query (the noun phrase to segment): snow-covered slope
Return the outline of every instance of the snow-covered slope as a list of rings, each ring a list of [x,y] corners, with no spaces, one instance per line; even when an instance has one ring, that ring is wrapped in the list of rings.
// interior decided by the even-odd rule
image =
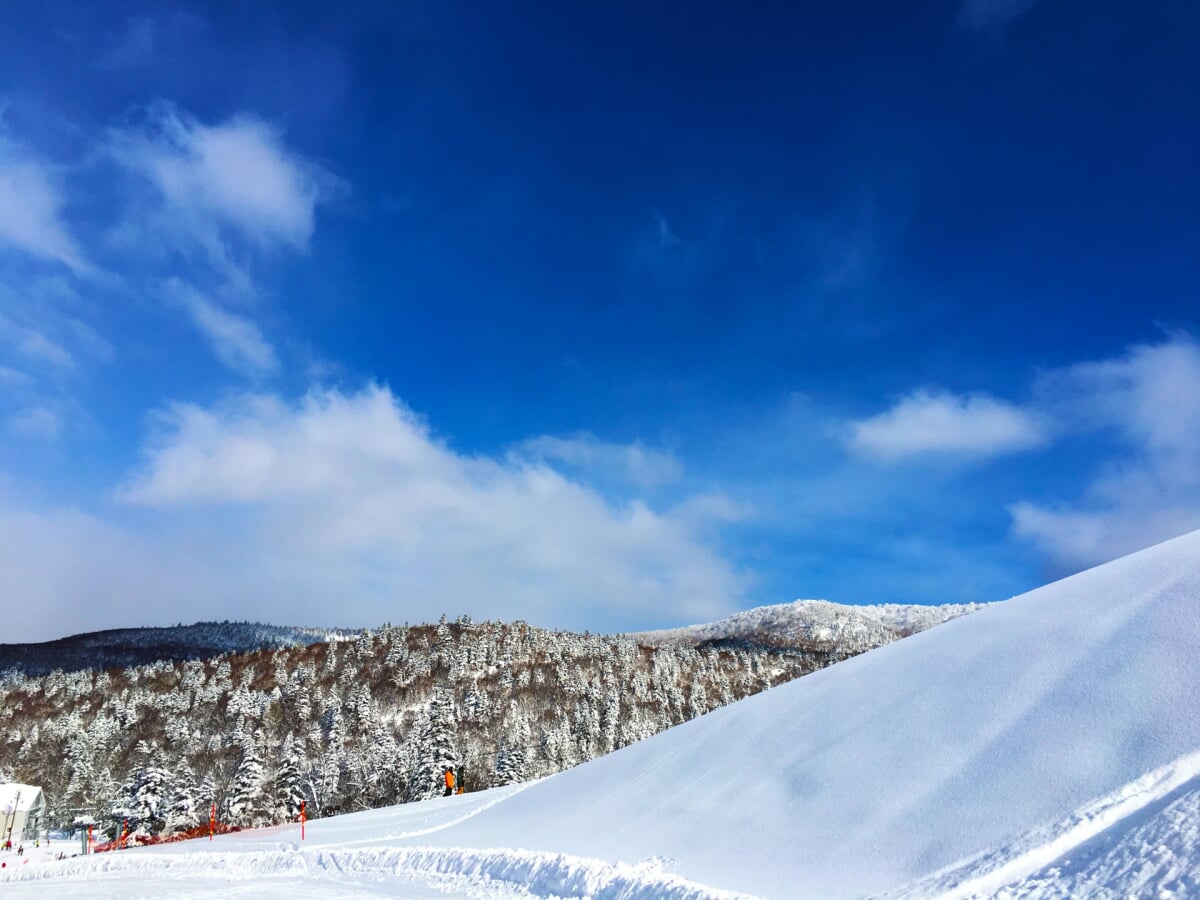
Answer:
[[[1200,533],[1195,533],[964,617],[759,695],[544,782],[437,838],[460,846],[517,846],[635,862],[654,854],[679,860],[674,870],[697,882],[770,896],[858,896],[891,889],[1070,817],[1080,808],[1200,749]]]
[[[1200,807],[1200,542],[1198,532],[956,620],[769,691],[518,791],[503,790],[310,823],[330,844],[298,853],[295,828],[216,840],[206,863],[178,848],[128,852],[113,860],[62,862],[61,876],[42,882],[17,872],[34,896],[82,896],[119,878],[122,895],[159,896],[229,877],[261,891],[328,897],[372,887],[373,892],[424,897],[444,888],[462,896],[699,897],[725,890],[769,897],[950,896],[1188,896],[1200,883],[1196,813]]]
[[[711,623],[640,633],[630,636],[641,642],[653,645],[676,643],[698,644],[726,640],[745,640],[776,646],[793,646],[811,643],[835,643],[852,653],[868,650],[983,608],[988,604],[977,603],[930,606],[899,604],[860,606],[840,604],[824,600],[797,600],[790,603],[757,607]]]

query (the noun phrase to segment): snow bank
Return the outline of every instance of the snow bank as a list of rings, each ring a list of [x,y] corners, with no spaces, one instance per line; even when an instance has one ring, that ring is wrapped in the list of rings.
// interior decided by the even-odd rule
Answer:
[[[190,892],[220,895],[232,885],[253,884],[270,893],[292,893],[292,883],[325,883],[321,889],[326,896],[360,892],[347,890],[352,885],[390,882],[393,889],[417,883],[463,896],[488,896],[554,898],[608,898],[612,900],[737,900],[747,895],[713,890],[662,871],[660,861],[631,865],[556,854],[506,849],[402,848],[382,846],[327,850],[239,850],[216,852],[173,852],[153,855],[129,851],[17,870],[5,880],[20,883],[23,893],[62,897],[71,885],[93,893],[98,883],[121,884],[120,893],[126,897],[161,897]]]

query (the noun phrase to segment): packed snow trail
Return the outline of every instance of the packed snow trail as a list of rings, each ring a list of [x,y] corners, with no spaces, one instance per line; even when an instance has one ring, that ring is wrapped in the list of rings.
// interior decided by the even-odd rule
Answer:
[[[53,855],[74,842],[60,844],[0,873],[3,896],[89,899],[98,895],[131,898],[187,898],[288,896],[300,898],[427,897],[510,898],[607,898],[611,900],[754,900],[743,894],[710,889],[667,872],[661,859],[646,859],[637,864],[613,863],[591,858],[509,849],[424,848],[396,844],[451,828],[530,787],[524,784],[483,792],[310,821],[302,844],[298,825],[276,826],[184,842],[57,860]],[[3,855],[10,863],[19,862],[13,853]]]

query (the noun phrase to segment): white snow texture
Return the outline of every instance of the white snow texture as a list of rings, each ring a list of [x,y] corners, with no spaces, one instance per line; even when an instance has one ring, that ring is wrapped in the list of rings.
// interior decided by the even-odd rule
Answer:
[[[1200,895],[1200,531],[941,625],[704,716],[623,750],[534,784],[312,822],[302,850],[297,826],[62,862],[37,862],[0,875],[3,893],[46,897],[200,895],[568,897],[696,897],[750,895],[766,897],[1183,897]]]

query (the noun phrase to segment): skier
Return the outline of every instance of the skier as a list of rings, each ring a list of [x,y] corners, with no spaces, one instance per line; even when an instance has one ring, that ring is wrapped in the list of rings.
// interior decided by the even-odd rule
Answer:
[[[454,794],[455,790],[455,774],[452,767],[447,767],[444,772],[445,788],[443,796],[450,796]]]

